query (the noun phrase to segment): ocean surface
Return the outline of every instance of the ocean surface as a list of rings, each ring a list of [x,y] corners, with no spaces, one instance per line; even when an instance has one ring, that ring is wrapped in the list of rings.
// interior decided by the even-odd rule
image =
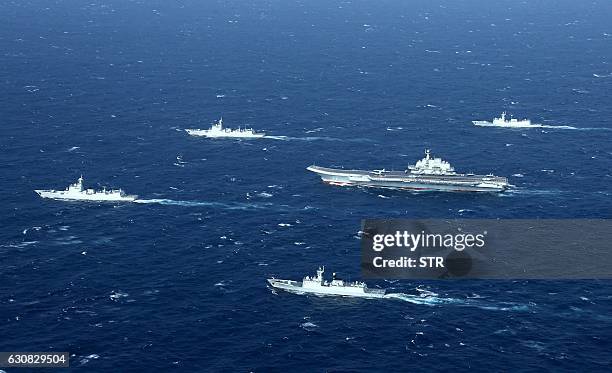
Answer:
[[[78,1],[2,0],[0,8],[0,351],[70,351],[70,371],[333,372],[474,371],[610,371],[612,364],[612,283],[608,281],[372,281],[368,285],[403,294],[396,299],[323,298],[274,292],[265,285],[268,277],[298,279],[322,265],[354,280],[361,276],[358,232],[363,218],[612,218],[612,30],[610,1],[424,1],[378,0],[128,1],[110,0]],[[401,170],[421,158],[426,147],[462,171],[508,176],[515,189],[502,195],[424,193],[332,187],[304,169],[309,165]],[[52,201],[39,198],[33,189],[62,189],[82,175],[87,186],[120,188],[139,196],[139,203],[115,204]],[[254,140],[210,140],[186,135],[185,128],[206,128],[221,115],[228,127],[249,126],[278,138]],[[504,110],[538,124],[526,129],[473,127],[471,120],[490,120]]]

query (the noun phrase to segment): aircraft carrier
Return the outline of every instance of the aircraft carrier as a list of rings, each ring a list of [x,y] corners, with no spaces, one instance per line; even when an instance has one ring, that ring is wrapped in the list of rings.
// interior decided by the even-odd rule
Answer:
[[[405,171],[368,170],[348,170],[322,167],[311,165],[307,170],[317,173],[326,184],[341,186],[355,186],[396,189],[402,189],[418,191],[442,191],[465,192],[502,192],[510,187],[507,178],[495,176],[491,174],[487,175],[465,174],[457,173],[449,163],[439,158],[432,157],[429,149],[425,151],[425,158],[420,160],[414,165],[409,166]]]

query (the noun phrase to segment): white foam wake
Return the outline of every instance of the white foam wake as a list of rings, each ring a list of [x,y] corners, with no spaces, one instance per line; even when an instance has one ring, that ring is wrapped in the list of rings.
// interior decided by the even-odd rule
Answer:
[[[511,188],[513,189],[508,189],[505,193],[500,196],[504,197],[518,195],[557,195],[562,194],[567,192],[560,190],[539,190],[535,189],[517,188]]]
[[[488,302],[478,299],[464,299],[443,297],[439,297],[436,293],[426,292],[418,295],[414,295],[402,293],[390,293],[385,295],[384,298],[395,299],[408,302],[413,304],[434,306],[441,305],[450,305],[474,307],[486,310],[508,311],[517,312],[526,312],[530,311],[533,305],[520,304],[508,302],[502,302],[498,304]]]
[[[371,142],[371,139],[359,138],[348,138],[348,139],[329,137],[321,136],[315,137],[317,136],[296,137],[288,136],[275,136],[267,135],[263,138],[270,139],[286,141],[329,141],[352,142]]]
[[[430,305],[453,304],[457,304],[462,302],[461,300],[453,298],[442,298],[435,295],[425,295],[427,296],[419,295],[414,295],[402,293],[390,293],[384,295],[384,298],[396,299],[404,301],[415,304],[424,305]]]
[[[134,203],[147,204],[173,205],[177,206],[196,207],[210,207],[231,210],[258,210],[271,207],[274,204],[268,203],[223,203],[217,202],[195,201],[187,201],[167,199],[138,199],[133,201]]]

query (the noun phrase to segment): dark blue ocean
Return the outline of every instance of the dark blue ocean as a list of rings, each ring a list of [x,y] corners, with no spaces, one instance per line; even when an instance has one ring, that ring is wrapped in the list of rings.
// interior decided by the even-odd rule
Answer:
[[[299,279],[322,265],[353,279],[360,278],[360,242],[357,235],[363,218],[612,218],[612,26],[610,1],[533,1],[281,0],[82,1],[0,0],[0,351],[70,351],[70,371],[309,372],[502,371],[610,371],[612,367],[612,285],[609,281],[371,281],[368,285],[406,294],[402,299],[373,300],[311,297],[272,292],[265,284],[268,277]],[[304,169],[309,165],[400,170],[422,158],[425,147],[452,163],[458,171],[506,175],[517,188],[505,194],[416,193],[331,187]],[[66,202],[39,199],[33,189],[62,189],[82,174],[88,187],[119,187],[139,196],[144,203],[118,204]],[[248,125],[282,139],[206,140],[186,135],[185,128],[206,128],[221,115],[229,127]],[[523,129],[473,127],[471,120],[490,120],[503,110],[545,126]]]

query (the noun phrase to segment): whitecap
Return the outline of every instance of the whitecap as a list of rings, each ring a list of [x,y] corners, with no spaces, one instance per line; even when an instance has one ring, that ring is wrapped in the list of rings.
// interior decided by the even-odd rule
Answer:
[[[306,322],[301,324],[300,323],[300,327],[305,330],[307,331],[311,331],[316,329],[319,326],[314,323],[310,322]]]
[[[83,365],[84,365],[90,361],[90,360],[94,359],[99,359],[100,356],[97,354],[91,354],[89,355],[84,357],[79,360],[80,364]]]
[[[458,212],[461,213],[470,212],[474,212],[474,210],[470,209],[459,209]]]
[[[112,291],[109,297],[111,300],[116,301],[122,298],[125,298],[129,296],[129,294],[124,292],[118,291]]]

